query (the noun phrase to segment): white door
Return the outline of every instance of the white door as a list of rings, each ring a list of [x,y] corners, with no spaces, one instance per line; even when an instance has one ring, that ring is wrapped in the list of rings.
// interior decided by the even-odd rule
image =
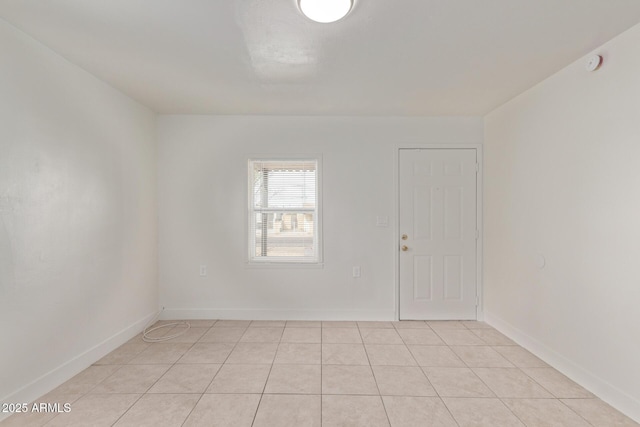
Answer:
[[[399,233],[400,237],[399,246],[400,319],[442,320],[465,319],[476,319],[477,271],[476,191],[477,170],[476,149],[401,149],[399,159]]]

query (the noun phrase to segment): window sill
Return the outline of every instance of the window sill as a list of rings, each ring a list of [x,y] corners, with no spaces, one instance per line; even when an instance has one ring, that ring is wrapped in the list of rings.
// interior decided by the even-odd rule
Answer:
[[[283,262],[246,262],[245,264],[246,268],[255,269],[323,269],[325,264],[321,262],[307,263]]]

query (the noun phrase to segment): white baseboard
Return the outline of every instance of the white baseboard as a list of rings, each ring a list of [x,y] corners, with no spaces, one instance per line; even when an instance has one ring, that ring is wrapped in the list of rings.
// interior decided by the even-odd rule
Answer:
[[[165,308],[160,317],[162,320],[193,319],[218,319],[241,320],[311,320],[334,321],[390,321],[395,320],[395,310],[282,310],[254,309],[187,309]]]
[[[48,393],[126,342],[142,331],[147,323],[157,314],[152,313],[139,320],[81,354],[43,375],[25,386],[10,394],[0,399],[0,402],[29,403]],[[9,413],[0,413],[0,421],[12,414]]]
[[[578,365],[538,340],[491,313],[484,311],[485,322],[492,326],[563,374],[618,410],[634,420],[640,423],[640,400],[630,395]]]

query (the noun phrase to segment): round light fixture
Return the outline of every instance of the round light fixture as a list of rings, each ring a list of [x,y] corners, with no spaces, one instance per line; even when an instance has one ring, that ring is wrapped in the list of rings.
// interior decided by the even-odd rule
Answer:
[[[299,6],[304,15],[314,21],[321,23],[331,23],[339,20],[348,14],[353,5],[353,0],[298,0]]]

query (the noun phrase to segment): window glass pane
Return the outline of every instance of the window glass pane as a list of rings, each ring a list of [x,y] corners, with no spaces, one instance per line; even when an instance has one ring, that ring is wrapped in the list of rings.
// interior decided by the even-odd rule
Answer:
[[[307,212],[287,212],[280,213],[256,214],[255,241],[255,256],[258,257],[266,256],[271,257],[315,257],[314,232],[314,214]],[[266,224],[262,222],[266,218]]]
[[[291,164],[284,162],[255,162],[253,170],[253,202],[255,208],[315,208],[316,202],[316,172],[315,163],[305,162],[290,162]]]

